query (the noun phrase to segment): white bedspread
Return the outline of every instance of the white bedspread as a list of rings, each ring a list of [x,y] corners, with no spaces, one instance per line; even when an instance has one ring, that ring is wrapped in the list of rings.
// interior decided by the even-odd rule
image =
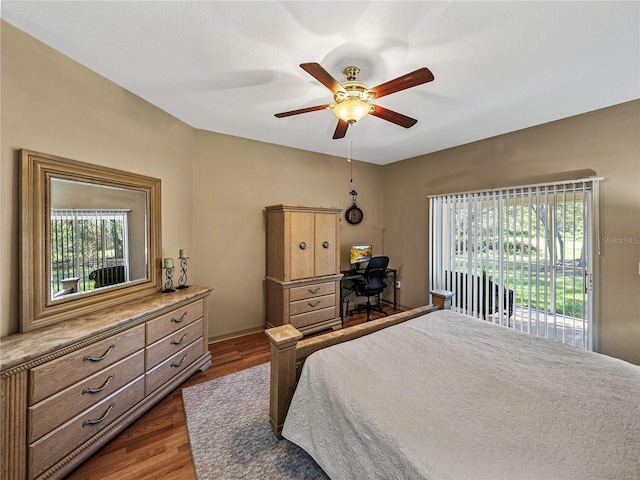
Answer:
[[[640,479],[640,367],[615,359],[503,328],[449,311],[439,311],[361,338],[316,352],[307,359],[284,426],[283,435],[306,450],[333,480],[384,479],[530,479],[535,480]]]

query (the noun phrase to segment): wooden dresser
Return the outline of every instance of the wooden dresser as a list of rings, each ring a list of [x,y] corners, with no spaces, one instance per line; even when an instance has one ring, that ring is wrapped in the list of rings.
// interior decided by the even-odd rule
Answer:
[[[54,325],[0,339],[0,356],[2,399],[2,480],[12,480],[61,478],[156,403],[197,370],[203,370],[211,366],[211,356],[208,350],[207,298],[212,289],[191,286],[168,294],[157,293],[114,307],[60,322]]]
[[[332,208],[280,205],[266,206],[267,222],[267,274],[266,279],[267,301],[267,329],[289,323],[305,334],[329,328],[337,329],[342,327],[340,315],[340,280],[342,276],[339,270],[339,219],[340,209]]]

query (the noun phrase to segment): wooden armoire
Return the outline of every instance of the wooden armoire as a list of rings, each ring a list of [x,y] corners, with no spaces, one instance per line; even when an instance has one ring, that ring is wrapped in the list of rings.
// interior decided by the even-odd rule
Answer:
[[[280,205],[266,206],[267,224],[267,262],[266,287],[267,295],[267,328],[288,324],[292,325],[305,334],[330,328],[337,329],[343,327],[340,315],[340,280],[342,276],[339,269],[339,225],[341,209],[332,208]]]

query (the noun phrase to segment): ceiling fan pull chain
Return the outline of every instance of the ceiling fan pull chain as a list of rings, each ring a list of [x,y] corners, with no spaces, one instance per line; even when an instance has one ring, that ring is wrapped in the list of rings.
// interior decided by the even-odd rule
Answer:
[[[353,183],[353,171],[352,150],[352,140],[351,136],[352,136],[351,132],[353,128],[353,127],[348,130],[348,139],[347,137],[348,145],[348,156],[347,160],[350,164],[350,183]]]
[[[353,161],[350,161],[350,183],[353,183]]]

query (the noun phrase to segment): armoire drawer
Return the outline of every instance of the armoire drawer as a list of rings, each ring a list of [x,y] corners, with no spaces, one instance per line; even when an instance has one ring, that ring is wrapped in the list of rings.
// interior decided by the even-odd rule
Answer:
[[[203,338],[201,337],[185,348],[175,354],[151,370],[146,373],[146,394],[148,395],[152,392],[177,375],[203,354]]]
[[[30,406],[75,383],[111,365],[135,352],[144,348],[145,337],[144,333],[145,325],[139,325],[118,334],[75,351],[36,367],[30,370]]]
[[[330,319],[335,318],[335,306],[332,307],[293,316],[290,317],[290,324],[296,328],[301,328],[307,326]]]
[[[28,408],[29,419],[28,424],[29,428],[27,442],[31,443],[111,394],[136,378],[144,374],[145,370],[143,350],[140,350],[132,355],[103,370]]]
[[[300,287],[295,287],[290,289],[290,301],[292,302],[309,298],[318,297],[331,294],[335,294],[335,282],[327,282],[323,283],[308,285]]]
[[[29,457],[29,466],[30,478],[35,478],[55,463],[91,437],[101,431],[107,425],[119,417],[144,398],[144,377],[140,376],[133,382],[125,386],[90,409],[86,410],[47,435],[28,446]]]
[[[168,313],[150,321],[147,324],[147,345],[151,345],[166,336],[193,322],[199,318],[203,317],[204,311],[204,305],[203,300],[199,300]]]
[[[167,336],[155,343],[145,348],[146,362],[146,368],[149,370],[197,339],[202,337],[203,329],[203,320],[200,318],[194,322]]]
[[[293,302],[290,302],[290,315],[292,316],[304,313],[320,310],[326,308],[335,306],[335,294],[331,294],[326,296],[310,298]]]

